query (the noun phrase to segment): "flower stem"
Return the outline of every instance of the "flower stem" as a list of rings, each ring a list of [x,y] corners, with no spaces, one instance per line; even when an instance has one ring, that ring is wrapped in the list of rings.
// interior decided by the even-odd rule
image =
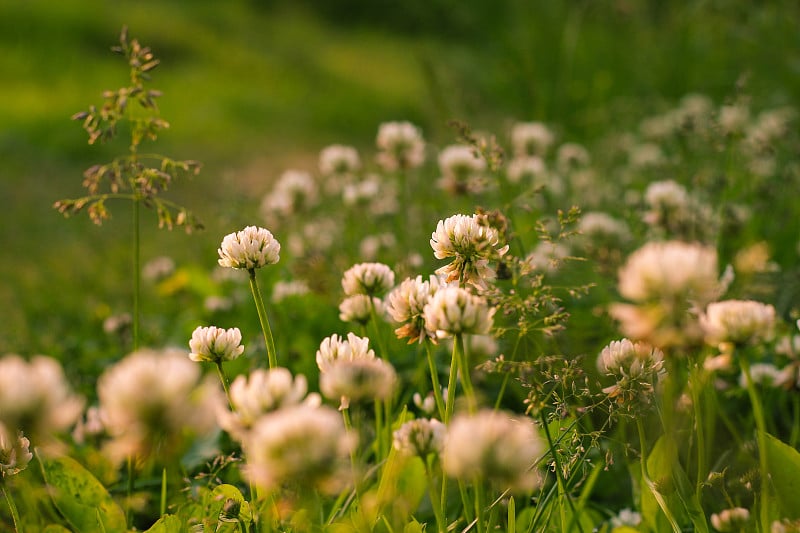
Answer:
[[[165,466],[162,471],[161,489],[160,510],[160,516],[164,516],[166,513],[167,486],[167,469]]]
[[[425,344],[428,362],[430,370],[433,393],[440,419],[444,420],[446,409],[442,395],[442,390],[439,381],[437,367],[431,343],[427,338]]]
[[[636,420],[637,428],[640,444],[640,449],[641,459],[640,459],[642,479],[656,500],[659,506],[664,513],[672,528],[675,533],[681,533],[681,529],[668,507],[665,499],[649,476],[647,466],[647,451],[645,435],[643,423],[641,418],[637,417]]]
[[[353,477],[354,488],[356,497],[356,502],[360,503],[360,486],[357,474],[356,455],[357,451],[355,448],[351,448],[350,453],[351,472]],[[349,407],[341,409],[341,411],[346,432],[349,434],[354,431],[351,420]]]
[[[265,338],[265,342],[268,355],[268,363],[270,369],[277,367],[277,357],[273,338],[266,310],[261,293],[259,289],[256,274],[255,268],[248,270],[249,274],[250,286],[255,302],[260,323]]]
[[[141,260],[140,256],[141,252],[140,237],[140,206],[141,202],[137,194],[133,200],[133,298],[132,335],[133,351],[137,351],[139,347],[140,317],[140,266]]]
[[[450,420],[452,417],[454,409],[456,388],[456,383],[458,371],[458,362],[454,353],[451,359],[450,371],[449,373],[447,394],[444,419],[444,424],[449,424]]]
[[[8,506],[11,513],[12,519],[16,533],[22,533],[21,522],[18,510],[12,496],[7,489],[4,484],[0,484],[0,488],[2,491]]]
[[[236,411],[235,410],[233,403],[231,399],[228,385],[226,377],[223,369],[221,360],[217,360],[215,363],[216,369],[221,383],[230,407],[232,411]]]
[[[766,437],[767,433],[765,419],[762,405],[751,374],[750,363],[746,354],[740,354],[739,360],[741,369],[746,381],[746,386],[752,406],[757,431],[756,434],[758,449],[759,465],[761,478],[760,497],[760,517],[762,529],[765,531],[769,530],[769,494],[767,488],[769,480],[769,472],[766,453]]]
[[[435,478],[432,471],[429,458],[423,458],[423,462],[425,467],[425,471],[429,487],[429,492],[431,503],[435,517],[438,533],[445,533],[446,529],[446,522],[445,524],[441,500],[435,496],[434,492],[436,487]]]
[[[467,401],[469,413],[474,414],[477,409],[477,404],[475,394],[470,375],[470,370],[462,333],[458,333],[454,336],[453,357],[458,363],[462,385]]]

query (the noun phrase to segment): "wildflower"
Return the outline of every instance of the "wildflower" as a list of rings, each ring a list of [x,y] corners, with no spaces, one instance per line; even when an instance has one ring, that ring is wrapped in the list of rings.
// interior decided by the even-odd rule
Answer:
[[[746,105],[740,104],[722,105],[718,111],[717,121],[721,130],[724,135],[729,135],[740,134],[746,129],[747,125],[750,121],[750,110]]]
[[[377,235],[370,235],[361,240],[359,247],[359,253],[362,258],[368,261],[374,261],[375,259],[382,250],[391,250],[397,243],[395,235],[388,232]]]
[[[354,360],[375,357],[374,351],[369,348],[369,339],[365,337],[359,337],[352,332],[347,334],[347,339],[343,339],[339,335],[335,334],[325,338],[321,343],[319,348],[316,353],[316,361],[321,372],[325,373],[336,360]]]
[[[391,268],[384,264],[380,263],[360,263],[353,266],[344,273],[341,283],[346,296],[351,296],[357,294],[363,294],[371,296],[380,296],[384,294],[394,286],[395,276]]]
[[[82,398],[74,394],[66,380],[61,366],[55,359],[44,356],[35,356],[29,362],[16,355],[10,354],[0,358],[0,425],[5,427],[9,439],[22,431],[38,445],[48,440],[51,435],[69,429],[81,415],[84,402]]]
[[[280,409],[259,419],[248,435],[244,444],[247,460],[245,473],[252,483],[263,490],[277,490],[285,486],[294,486],[302,494],[304,490],[318,490],[327,494],[335,494],[346,484],[350,468],[349,455],[355,445],[354,435],[347,433],[341,418],[335,410],[324,406],[315,407],[301,404]]]
[[[130,456],[151,457],[157,452],[159,457],[178,457],[191,442],[190,435],[206,436],[216,428],[215,414],[224,402],[224,398],[216,382],[210,376],[204,381],[199,367],[188,360],[183,352],[176,350],[157,351],[141,350],[129,355],[105,371],[99,378],[97,388],[100,407],[107,432],[112,437],[105,450],[111,460],[118,461]]]
[[[391,397],[396,387],[397,377],[393,366],[383,359],[366,357],[350,359],[340,358],[330,363],[320,375],[320,390],[325,397],[340,400],[340,409],[347,409],[351,402],[357,402],[373,400],[385,400]]]
[[[770,533],[800,533],[800,519],[785,519],[780,520],[776,520],[771,523],[770,529]]]
[[[631,234],[628,225],[623,221],[614,218],[610,215],[604,212],[587,212],[582,215],[578,225],[578,231],[585,239],[591,243],[598,241],[621,243],[627,243],[631,238]]]
[[[523,157],[516,157],[509,162],[506,169],[506,176],[509,182],[516,184],[521,182],[538,183],[546,176],[546,167],[544,162],[539,156],[525,156]]]
[[[736,508],[726,509],[718,513],[713,513],[710,518],[712,526],[719,532],[735,532],[742,531],[751,517],[748,509],[740,507],[734,507]]]
[[[262,214],[266,220],[275,223],[279,222],[280,218],[294,214],[315,205],[318,200],[318,188],[316,183],[308,172],[290,169],[283,172],[275,183],[271,192],[263,198],[260,208]]]
[[[271,369],[256,369],[247,376],[238,375],[230,385],[229,392],[233,411],[224,408],[218,411],[217,419],[220,426],[237,439],[244,440],[247,433],[263,415],[285,408],[305,404],[312,406],[320,404],[319,396],[315,394],[307,396],[307,380],[302,374],[292,377],[291,372],[282,366]]]
[[[629,411],[636,411],[639,407],[649,407],[655,391],[655,384],[663,368],[663,353],[658,349],[641,342],[631,342],[628,338],[610,342],[599,354],[597,365],[600,372],[615,379],[615,384],[602,390],[620,406]]]
[[[379,165],[385,170],[390,171],[415,169],[423,164],[425,157],[425,145],[421,133],[415,126],[408,122],[388,122],[380,125],[376,141],[377,146],[380,151],[376,158]]]
[[[621,528],[625,526],[634,527],[634,528],[640,525],[642,518],[641,514],[628,508],[624,508],[615,516],[611,518],[611,524],[613,528]]]
[[[784,385],[789,385],[788,381],[794,378],[793,374],[788,374],[770,363],[755,363],[751,365],[750,370],[752,380],[755,385],[760,385],[764,387],[780,387]],[[747,388],[747,383],[746,376],[742,373],[739,377],[739,384],[742,389]]]
[[[465,145],[450,145],[441,151],[438,158],[439,168],[442,175],[439,181],[439,186],[452,194],[462,194],[469,191],[475,192],[479,191],[481,187],[478,181],[487,168],[485,160],[477,156],[473,148]]]
[[[221,266],[230,268],[250,270],[279,262],[280,243],[273,236],[269,230],[248,225],[244,230],[225,236],[218,251],[220,258],[218,262]]]
[[[142,278],[151,282],[156,282],[164,279],[171,275],[175,270],[175,263],[173,259],[167,256],[158,256],[145,263],[142,269]]]
[[[105,425],[103,421],[103,415],[98,406],[92,406],[87,409],[84,417],[78,420],[72,433],[73,440],[79,444],[85,444],[89,438],[96,440],[106,434]]]
[[[442,456],[443,469],[448,476],[469,482],[481,477],[491,483],[499,490],[524,491],[533,489],[539,485],[541,480],[534,466],[545,452],[546,447],[531,421],[527,419],[515,419],[508,413],[487,410],[483,410],[474,415],[456,415],[447,429]]]
[[[459,287],[449,286],[441,289],[435,293],[424,307],[425,329],[431,331],[436,331],[439,336],[458,334],[462,333],[484,335],[489,333],[493,324],[493,319],[496,309],[490,308],[484,298],[474,295],[465,289]]]
[[[739,344],[752,344],[771,339],[773,335],[775,322],[775,308],[771,305],[749,300],[728,300],[709,304],[705,312],[700,318],[700,324],[706,335],[706,341],[712,345],[724,342]]]
[[[357,172],[361,166],[360,158],[357,150],[354,147],[335,144],[325,148],[320,152],[319,159],[319,170],[324,176],[337,175],[345,175]]]
[[[393,433],[393,447],[402,454],[410,456],[418,456],[424,460],[430,454],[439,454],[443,447],[446,428],[444,424],[438,420],[421,418],[412,420],[405,423]]]
[[[3,426],[0,424],[0,484],[4,478],[17,474],[26,468],[33,456],[30,450],[30,441],[20,432],[15,435],[9,435]]]
[[[274,303],[278,303],[289,297],[296,296],[302,296],[310,293],[311,291],[308,283],[304,280],[292,280],[290,281],[279,281],[274,284],[272,288],[272,296],[271,298]]]
[[[485,288],[486,282],[495,278],[497,274],[487,265],[490,259],[504,255],[508,250],[508,245],[500,246],[500,233],[488,224],[485,216],[476,214],[471,216],[457,214],[438,222],[436,230],[431,236],[430,243],[436,259],[455,258],[451,263],[436,270],[437,274],[445,277],[446,282],[455,281],[471,284],[477,288]]]
[[[364,325],[368,323],[372,315],[373,309],[377,317],[383,317],[385,314],[385,308],[383,302],[380,298],[370,296],[363,294],[356,294],[347,297],[340,303],[339,308],[340,313],[339,318],[344,322],[355,322]]]
[[[230,311],[233,307],[234,301],[232,298],[215,295],[208,295],[203,302],[203,308],[207,311],[213,313]]]
[[[435,331],[425,328],[424,307],[440,287],[439,277],[430,276],[428,280],[423,280],[422,275],[415,278],[407,278],[387,296],[387,311],[394,321],[403,325],[394,330],[399,339],[409,337],[409,344],[426,338],[435,339]]]
[[[433,414],[436,409],[436,400],[433,391],[431,391],[423,398],[420,393],[416,392],[412,395],[412,400],[415,406],[423,413],[427,415]],[[444,398],[446,398],[447,392],[447,388],[442,388],[442,394]]]
[[[575,143],[565,143],[560,146],[557,153],[557,167],[560,172],[567,173],[573,170],[588,166],[590,162],[590,156],[586,148],[579,144]]]
[[[211,326],[209,327],[197,327],[193,332],[189,344],[191,352],[188,357],[193,361],[200,362],[204,361],[217,363],[236,359],[244,352],[244,348],[241,344],[242,336],[239,328],[224,329]]]
[[[123,313],[109,316],[103,321],[103,331],[109,335],[121,335],[127,332],[127,331],[131,326],[133,321],[132,316],[128,313]]]
[[[533,269],[546,272],[556,272],[565,259],[569,257],[571,251],[569,247],[563,243],[543,241],[537,244],[535,248],[526,256],[525,262],[529,264]]]
[[[511,132],[511,141],[513,148],[514,157],[539,156],[545,154],[554,141],[554,135],[550,129],[544,124],[540,122],[525,122],[515,124]]]

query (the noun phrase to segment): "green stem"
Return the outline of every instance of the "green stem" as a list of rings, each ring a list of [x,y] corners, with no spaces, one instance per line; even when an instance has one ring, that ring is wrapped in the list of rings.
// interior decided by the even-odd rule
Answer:
[[[741,369],[746,381],[746,386],[752,406],[757,431],[756,436],[757,437],[759,464],[761,478],[760,497],[760,514],[761,526],[763,531],[768,531],[770,527],[769,518],[769,493],[767,489],[769,482],[769,472],[766,453],[766,437],[767,433],[766,428],[765,418],[762,405],[752,378],[749,361],[746,354],[740,354],[739,359]]]
[[[141,201],[137,195],[133,200],[133,282],[134,286],[133,291],[132,344],[133,342],[133,351],[137,351],[139,347],[140,323],[140,264],[141,260],[140,255],[141,251],[140,242],[140,207]]]
[[[351,448],[350,453],[351,472],[353,477],[354,488],[356,496],[356,502],[360,503],[360,486],[357,474],[356,455],[356,450]],[[353,428],[350,415],[349,408],[350,407],[341,409],[345,429],[348,434],[353,432]]]
[[[694,365],[691,372],[690,383],[690,390],[695,418],[694,423],[697,442],[697,462],[696,493],[699,498],[704,483],[708,475],[707,471],[706,438],[706,432],[704,410],[706,403],[702,401],[703,386],[704,384],[701,379],[703,370],[699,365]]]
[[[681,533],[681,529],[668,507],[665,498],[658,490],[655,484],[649,477],[647,466],[647,451],[644,427],[641,417],[636,417],[637,428],[640,444],[640,448],[641,460],[640,458],[642,479],[656,500],[659,506],[664,513],[672,528],[674,533]]]
[[[388,349],[380,329],[374,300],[372,295],[368,295],[370,311],[370,320],[374,327],[377,344],[384,359],[389,357]]]
[[[127,461],[127,474],[128,474],[126,491],[127,489],[126,508],[126,523],[131,524],[132,505],[135,477],[135,460],[133,456],[128,456]]]
[[[455,352],[451,358],[450,372],[449,373],[447,395],[445,408],[444,423],[448,425],[453,414],[455,401],[456,389],[456,383],[458,372],[458,362]]]
[[[549,430],[548,420],[543,410],[540,415],[542,425],[548,444],[549,449],[554,461],[558,492],[560,520],[562,531],[564,532],[568,531],[568,527],[566,515],[566,509],[564,500],[569,498],[564,483],[560,461],[556,447]]]
[[[161,489],[160,510],[160,516],[164,516],[166,513],[167,486],[167,469],[165,466],[162,471]]]
[[[235,411],[235,408],[231,398],[227,381],[222,365],[222,361],[218,359],[215,363],[216,369],[227,399],[230,407],[232,411]]]
[[[444,421],[445,413],[445,406],[441,388],[438,377],[438,372],[436,362],[432,348],[432,343],[426,338],[425,344],[428,362],[431,375],[431,380],[434,397],[440,419]]]
[[[453,357],[458,363],[460,372],[460,376],[465,395],[467,399],[468,411],[473,415],[477,410],[477,403],[473,386],[471,380],[469,365],[463,338],[463,334],[459,333],[454,336]]]
[[[382,400],[376,399],[374,403],[376,439],[376,457],[378,462],[388,454],[388,450],[385,450],[385,442],[384,444],[385,437]]]
[[[18,510],[12,496],[2,482],[0,482],[0,486],[8,506],[11,513],[12,519],[16,533],[22,533],[21,521]]]
[[[477,523],[477,533],[485,533],[486,529],[485,513],[484,511],[485,503],[484,486],[481,479],[477,478],[474,481],[474,499],[475,515]]]
[[[262,296],[258,286],[256,275],[256,269],[248,269],[249,274],[250,286],[255,302],[260,323],[265,338],[265,342],[268,355],[268,361],[270,369],[277,367],[277,359],[274,341]]]
[[[441,500],[435,496],[436,482],[431,468],[430,459],[428,458],[423,458],[424,466],[429,488],[429,492],[431,503],[435,517],[438,533],[446,533],[446,525]]]

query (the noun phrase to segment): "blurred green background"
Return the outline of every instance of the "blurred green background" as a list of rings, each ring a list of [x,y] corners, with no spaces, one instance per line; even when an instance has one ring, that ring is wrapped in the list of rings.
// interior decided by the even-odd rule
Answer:
[[[319,149],[334,143],[351,144],[370,154],[380,122],[407,119],[422,127],[426,139],[439,147],[456,139],[447,122],[453,118],[504,136],[512,120],[541,120],[553,125],[563,139],[590,144],[610,129],[630,125],[690,92],[702,92],[720,103],[743,87],[761,106],[800,105],[800,3],[795,1],[691,0],[681,2],[621,0],[572,1],[360,0],[188,1],[0,0],[0,197],[5,201],[0,213],[0,352],[45,353],[63,358],[82,351],[102,336],[101,317],[130,308],[130,225],[127,205],[110,206],[114,218],[102,227],[94,227],[85,215],[65,220],[51,206],[56,199],[81,196],[82,170],[124,152],[125,145],[87,146],[85,132],[69,116],[101,101],[101,91],[126,84],[127,66],[110,52],[123,25],[162,60],[152,84],[163,91],[161,114],[173,126],[160,136],[156,151],[175,158],[198,159],[205,164],[199,177],[178,184],[166,195],[198,213],[207,229],[194,235],[157,230],[151,217],[144,223],[143,260],[168,252],[180,264],[214,265],[221,236],[258,221],[257,208],[272,179],[290,165],[313,171]]]

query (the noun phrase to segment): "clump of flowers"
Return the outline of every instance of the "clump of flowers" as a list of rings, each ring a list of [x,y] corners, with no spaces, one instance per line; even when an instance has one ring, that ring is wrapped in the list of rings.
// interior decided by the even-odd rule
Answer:
[[[319,154],[319,170],[325,176],[348,176],[358,171],[361,166],[361,162],[358,152],[354,147],[336,144],[325,147]]]
[[[385,360],[373,357],[365,357],[350,359],[340,358],[330,363],[324,372],[320,373],[320,390],[326,398],[340,400],[340,409],[347,409],[351,402],[357,403],[363,401],[386,400],[392,397],[397,383],[397,377],[394,367]]]
[[[394,321],[403,325],[394,330],[398,338],[409,338],[409,344],[420,341],[426,338],[435,339],[435,331],[426,328],[426,323],[424,315],[424,307],[440,287],[439,277],[430,276],[428,280],[423,280],[421,275],[414,278],[407,278],[387,296],[387,311]]]
[[[522,122],[514,125],[511,132],[511,141],[513,148],[514,157],[537,156],[543,156],[555,141],[555,137],[552,131],[544,124],[540,122]]]
[[[616,383],[602,390],[621,408],[629,412],[637,412],[650,406],[655,392],[655,386],[663,369],[663,353],[658,349],[641,342],[631,342],[628,338],[610,342],[600,353],[597,362],[598,369],[601,373],[614,379]]]
[[[452,145],[444,148],[440,153],[438,159],[439,168],[442,175],[438,183],[440,188],[452,194],[463,194],[467,192],[479,192],[482,188],[481,180],[487,166],[485,160],[479,157],[472,147],[464,145]]]
[[[418,456],[424,460],[430,454],[440,454],[443,447],[446,430],[446,426],[438,420],[421,418],[408,421],[393,433],[393,447],[401,453],[408,456]]]
[[[386,264],[371,262],[373,263],[360,263],[353,266],[344,272],[342,280],[342,287],[346,296],[350,296],[358,294],[363,294],[371,296],[381,296],[393,288],[395,279],[394,272]]]
[[[776,311],[772,305],[750,300],[728,300],[709,304],[700,318],[700,323],[706,335],[706,341],[710,344],[729,343],[737,345],[752,344],[772,339],[774,331]]]
[[[726,509],[717,513],[713,513],[710,518],[712,526],[718,531],[723,533],[730,532],[736,532],[743,531],[750,518],[750,513],[748,509],[740,507],[733,507],[735,508]]]
[[[467,415],[456,415],[448,426],[442,455],[443,469],[447,475],[470,483],[478,479],[486,480],[499,490],[508,490],[515,492],[531,490],[539,486],[542,480],[535,466],[547,449],[546,445],[538,434],[531,420],[514,418],[509,413],[486,410],[482,410],[473,416]]]
[[[237,328],[224,329],[212,326],[208,327],[199,327],[194,330],[189,345],[191,351],[188,357],[194,362],[212,362],[217,363],[236,359],[244,352],[244,348],[241,344],[242,338],[241,331]]]
[[[376,141],[377,146],[380,151],[376,158],[379,165],[387,171],[408,170],[421,166],[425,159],[425,144],[419,129],[409,122],[388,122],[380,125]]]
[[[280,257],[280,244],[267,229],[248,225],[245,229],[225,236],[218,251],[219,257],[218,263],[223,267],[250,270],[277,263]]]
[[[445,278],[447,282],[455,281],[472,285],[480,289],[486,288],[487,282],[496,279],[496,273],[488,265],[490,260],[503,256],[508,250],[508,244],[502,245],[500,233],[489,224],[485,216],[476,214],[470,216],[458,214],[438,222],[436,229],[431,236],[430,243],[437,259],[454,258],[451,263],[436,270],[437,274]]]
[[[471,293],[463,288],[452,286],[442,288],[435,293],[424,307],[423,312],[426,330],[436,331],[439,336],[462,334],[486,335],[491,331],[496,308],[490,307],[485,299]]]

